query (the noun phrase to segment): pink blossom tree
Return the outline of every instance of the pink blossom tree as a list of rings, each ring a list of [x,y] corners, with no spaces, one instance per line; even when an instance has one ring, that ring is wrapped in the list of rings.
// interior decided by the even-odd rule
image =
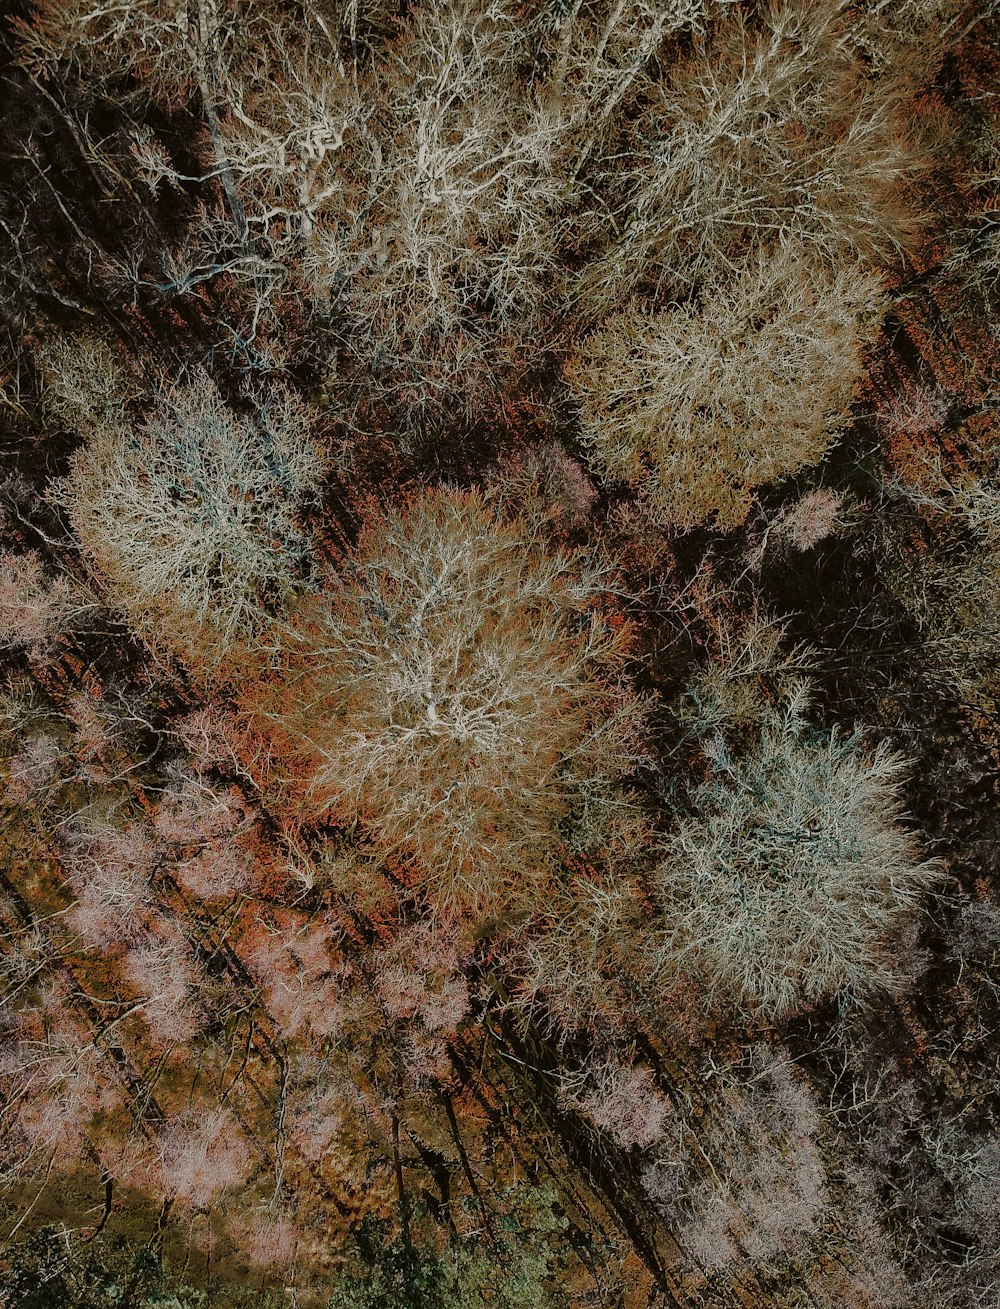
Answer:
[[[161,1138],[160,1173],[162,1185],[167,1196],[184,1205],[197,1209],[208,1209],[227,1190],[243,1184],[250,1175],[253,1159],[250,1144],[230,1111],[222,1106],[213,1109],[192,1109],[168,1123]]]

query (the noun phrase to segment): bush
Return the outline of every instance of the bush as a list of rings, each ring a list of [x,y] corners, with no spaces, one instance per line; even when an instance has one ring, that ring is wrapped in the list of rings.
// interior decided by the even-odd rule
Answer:
[[[606,580],[601,570],[559,552],[546,553],[525,520],[503,521],[480,495],[449,489],[426,494],[406,511],[368,523],[342,578],[300,624],[301,665],[286,723],[311,748],[312,794],[325,810],[348,822],[361,819],[383,847],[418,853],[425,876],[449,902],[474,902],[498,893],[508,879],[529,877],[562,849],[561,819],[586,827],[608,800],[609,788],[630,766],[640,707],[619,681],[625,629],[614,630],[599,611]]]
[[[610,318],[580,346],[565,375],[580,406],[583,437],[599,470],[638,489],[662,520],[690,527],[716,512],[721,526],[739,524],[749,511],[751,490],[820,459],[849,418],[849,405],[862,372],[862,349],[881,319],[878,280],[852,265],[833,274],[802,253],[785,249],[760,256],[738,275],[706,288],[698,301],[653,314],[636,305]]]
[[[308,541],[297,514],[322,477],[322,460],[309,434],[305,413],[290,394],[273,387],[258,404],[253,418],[230,411],[207,375],[199,374],[189,383],[164,390],[148,420],[136,429],[123,424],[99,429],[75,455],[70,474],[58,492],[78,539],[112,603],[148,641],[182,654],[190,662],[215,664],[237,641],[252,641],[296,584]]]
[[[866,753],[858,735],[846,738],[812,729],[804,719],[805,695],[800,687],[781,710],[768,715],[755,746],[736,759],[720,733],[707,743],[712,775],[693,792],[690,814],[683,818],[654,877],[667,923],[657,942],[658,961],[665,973],[693,973],[714,1000],[729,1000],[763,1020],[778,1020],[800,1007],[843,990],[860,996],[895,983],[888,941],[901,918],[942,875],[937,862],[919,860],[916,841],[900,827],[899,788],[905,762],[882,746]]]

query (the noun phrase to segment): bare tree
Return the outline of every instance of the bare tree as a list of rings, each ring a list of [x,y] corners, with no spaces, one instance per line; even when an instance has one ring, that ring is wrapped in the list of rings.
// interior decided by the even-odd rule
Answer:
[[[546,6],[538,23],[537,60],[546,73],[539,81],[539,102],[558,119],[560,139],[565,142],[566,173],[572,181],[582,173],[591,157],[597,157],[599,167],[607,167],[606,151],[623,107],[632,106],[654,79],[650,67],[668,37],[681,30],[702,31],[704,19],[718,16],[729,0],[606,0],[597,4],[571,0],[567,5]]]
[[[599,471],[635,486],[658,518],[687,527],[715,514],[723,527],[741,522],[749,511],[753,489],[820,459],[849,418],[849,406],[862,372],[864,344],[878,327],[881,299],[878,280],[852,264],[832,273],[802,251],[781,247],[763,252],[735,276],[705,286],[699,300],[654,315],[636,305],[610,318],[580,345],[565,374],[580,407],[583,435]]]
[[[505,884],[530,881],[562,848],[559,820],[586,822],[633,760],[641,708],[620,681],[625,629],[614,632],[600,611],[608,579],[602,569],[560,553],[547,553],[524,521],[506,522],[477,494],[446,490],[427,493],[407,510],[369,523],[348,566],[300,629],[303,669],[292,687],[295,703],[286,724],[312,747],[312,793],[325,809],[344,818],[361,818],[382,845],[417,852],[425,880],[450,904],[502,900]]]
[[[255,401],[253,416],[239,416],[226,405],[208,375],[198,374],[188,383],[165,389],[147,420],[138,427],[120,425],[95,432],[74,457],[71,471],[55,495],[68,511],[74,532],[110,600],[149,642],[211,668],[237,641],[253,639],[269,621],[274,609],[296,588],[308,542],[297,515],[322,478],[322,459],[310,436],[306,414],[289,392],[273,386]]]
[[[757,744],[738,757],[720,732],[706,744],[712,774],[694,793],[654,877],[665,920],[654,950],[664,974],[693,973],[714,1003],[731,1003],[764,1019],[778,1020],[800,1007],[842,991],[860,997],[895,985],[890,940],[896,926],[943,874],[937,861],[920,861],[916,839],[901,826],[899,791],[906,763],[882,745],[868,753],[857,736],[844,738],[812,729],[805,718],[806,694],[801,685],[780,708],[767,715]]]
[[[653,1200],[678,1223],[680,1242],[705,1268],[734,1270],[769,1264],[783,1256],[807,1256],[821,1247],[822,1226],[830,1196],[820,1144],[823,1125],[817,1106],[803,1081],[794,1075],[787,1052],[759,1046],[749,1052],[749,1069],[741,1072],[725,1067],[707,1073],[707,1112],[700,1122],[685,1121],[663,1142],[644,1172],[644,1181]]]
[[[864,0],[853,7],[852,20],[846,35],[852,45],[862,53],[880,75],[903,76],[918,85],[929,84],[951,50],[980,23],[984,22],[995,5],[991,3],[969,5],[963,0]]]
[[[41,664],[52,650],[60,636],[72,630],[84,615],[98,607],[83,587],[64,574],[50,581],[46,578],[41,556],[35,551],[19,554],[0,550],[0,649],[25,648],[33,662]]]
[[[365,354],[387,394],[406,399],[410,412],[469,405],[480,389],[495,390],[509,365],[511,346],[544,336],[540,308],[555,267],[556,227],[552,217],[562,202],[559,125],[555,116],[539,110],[517,74],[528,58],[523,26],[506,6],[471,0],[450,0],[415,11],[386,59],[378,61],[353,95],[355,104],[380,106],[378,122],[356,120],[347,168],[345,151],[331,161],[326,184],[333,198],[325,220],[312,224],[302,264],[313,293],[327,299],[336,288],[352,325],[350,354]]]
[[[648,94],[648,108],[630,122],[628,160],[607,176],[610,219],[604,219],[604,248],[580,274],[578,293],[584,313],[599,319],[637,291],[660,297],[730,274],[751,250],[789,240],[813,246],[822,259],[892,261],[908,248],[921,226],[915,186],[927,164],[927,155],[912,139],[915,117],[906,114],[904,91],[889,82],[872,80],[845,47],[836,3],[766,5],[758,30],[736,9]]]
[[[438,417],[496,391],[520,349],[536,352],[551,335],[547,300],[556,281],[564,221],[591,191],[576,180],[592,155],[603,156],[624,108],[643,86],[652,61],[670,34],[701,22],[707,0],[607,0],[531,16],[507,0],[442,0],[389,22],[345,4],[336,23],[329,7],[307,3],[301,23],[267,2],[247,14],[230,0],[201,0],[183,12],[146,0],[123,6],[104,0],[92,5],[42,0],[33,23],[19,25],[22,62],[43,73],[69,60],[89,75],[111,79],[129,70],[162,102],[181,104],[198,92],[205,121],[201,180],[219,183],[221,206],[204,206],[179,249],[166,259],[164,288],[179,293],[220,277],[234,290],[234,336],[273,363],[281,298],[291,288],[316,310],[343,323],[340,357],[330,359],[331,377],[371,388],[411,421],[427,410]],[[145,130],[132,151],[148,186],[183,181],[165,149]],[[360,54],[357,30],[374,22],[393,35]]]
[[[43,383],[43,403],[49,413],[70,429],[85,435],[125,421],[127,406],[141,394],[130,361],[114,350],[99,335],[85,334],[62,335],[46,343],[38,352],[37,363]]]

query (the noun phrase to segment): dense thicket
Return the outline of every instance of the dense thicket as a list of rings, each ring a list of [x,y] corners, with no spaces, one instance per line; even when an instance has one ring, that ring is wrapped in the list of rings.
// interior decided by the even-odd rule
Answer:
[[[1000,1273],[997,1043],[999,519],[995,382],[1000,334],[995,5],[951,0],[276,0],[22,0],[4,21],[0,193],[0,1299],[7,1309],[193,1309],[221,1305],[781,1309],[992,1309]]]

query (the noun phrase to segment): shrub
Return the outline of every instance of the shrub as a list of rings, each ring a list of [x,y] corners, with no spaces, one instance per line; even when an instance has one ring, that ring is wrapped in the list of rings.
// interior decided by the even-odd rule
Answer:
[[[283,1036],[303,1039],[308,1028],[319,1038],[340,1032],[344,1017],[336,958],[330,954],[330,927],[322,923],[310,923],[286,913],[272,926],[259,918],[250,937],[241,950],[241,955],[254,979],[259,983],[260,993],[268,1012]]]
[[[531,1009],[533,1021],[561,1041],[585,1031],[596,1034],[605,1042],[613,1034],[624,1039],[635,997],[630,991],[637,965],[647,964],[642,956],[643,922],[647,910],[636,878],[627,876],[619,860],[608,867],[588,868],[572,877],[567,870],[547,895],[543,913],[525,923],[511,941],[510,971],[519,978],[517,989],[520,1002]],[[628,835],[627,860],[633,860],[635,850],[648,844],[648,834],[637,826]]]
[[[19,741],[15,738],[11,743],[16,749],[7,762],[7,786],[0,802],[13,805],[25,804],[33,798],[36,802],[43,802],[50,790],[58,784],[59,764],[63,751],[59,741],[50,734],[43,732],[27,736]]]
[[[380,999],[391,1018],[419,1024],[430,1033],[453,1032],[469,1011],[470,999],[467,981],[461,972],[458,952],[453,935],[431,925],[423,924],[403,932],[390,947],[375,956],[375,985]]]
[[[597,469],[636,488],[664,521],[690,527],[716,512],[721,526],[739,524],[749,511],[751,490],[820,459],[849,418],[849,405],[862,372],[862,348],[879,324],[880,289],[876,279],[852,265],[833,274],[801,252],[783,249],[760,256],[737,275],[706,287],[699,300],[654,315],[637,305],[611,317],[581,345],[565,374],[581,410],[582,433]]]
[[[720,733],[707,744],[712,774],[693,793],[689,814],[682,818],[654,878],[666,920],[656,950],[663,971],[694,973],[713,1000],[729,1000],[765,1020],[779,1020],[800,1006],[844,990],[859,996],[894,984],[888,940],[902,917],[941,876],[938,863],[919,860],[915,839],[900,827],[899,787],[906,763],[881,745],[873,752],[864,751],[859,735],[846,738],[812,729],[804,719],[805,694],[800,687],[783,708],[768,715],[755,747],[735,758]]]
[[[165,790],[153,823],[157,835],[171,854],[174,874],[180,884],[195,895],[205,899],[233,896],[247,890],[252,883],[254,872],[253,847],[254,814],[237,789],[216,790],[178,768]]]
[[[480,495],[447,489],[426,494],[408,509],[368,524],[342,578],[300,624],[301,667],[284,721],[309,748],[312,794],[324,810],[346,821],[362,819],[381,846],[418,853],[425,878],[449,901],[474,902],[498,893],[506,880],[529,878],[562,847],[560,820],[587,822],[613,782],[629,769],[640,715],[638,703],[619,683],[626,630],[615,630],[600,612],[606,579],[601,569],[562,553],[546,553],[524,520],[503,521]]]
[[[187,1044],[204,1025],[204,1016],[197,1004],[197,989],[200,978],[198,965],[190,945],[177,925],[167,920],[154,924],[141,941],[128,950],[123,962],[123,971],[131,988],[141,997],[141,1014],[147,1026],[147,1040],[154,1049]]]
[[[387,1226],[366,1218],[357,1231],[358,1253],[337,1277],[328,1309],[408,1309],[419,1304],[422,1309],[469,1309],[486,1303],[500,1309],[544,1309],[558,1302],[547,1288],[559,1273],[548,1239],[567,1223],[553,1214],[553,1191],[541,1188],[535,1193],[524,1187],[503,1192],[495,1198],[506,1210],[495,1217],[496,1235],[486,1242],[481,1231],[465,1237],[453,1228],[442,1248],[431,1240],[412,1241],[407,1235],[390,1240]]]
[[[264,1272],[274,1272],[287,1269],[294,1264],[302,1233],[295,1221],[288,1215],[272,1209],[255,1209],[249,1213],[230,1216],[227,1221],[227,1232],[238,1254],[240,1261],[252,1269]]]
[[[498,465],[491,483],[499,500],[523,516],[533,516],[553,535],[574,533],[585,528],[599,495],[581,465],[567,454],[556,441],[547,441],[538,446],[516,451]]]
[[[125,1303],[135,1309],[206,1309],[208,1293],[182,1284],[162,1266],[159,1255],[150,1247],[108,1239],[86,1228],[72,1229],[62,1222],[57,1226],[45,1226],[7,1241],[0,1259],[5,1309],[117,1309]]]
[[[251,640],[269,620],[273,610],[294,588],[308,541],[297,514],[321,477],[322,460],[310,437],[304,412],[289,394],[273,387],[257,404],[254,418],[230,411],[207,375],[198,373],[191,382],[164,390],[148,420],[136,429],[122,425],[99,430],[75,455],[70,474],[57,493],[84,551],[112,601],[145,638],[195,661],[217,662],[238,640]]]

